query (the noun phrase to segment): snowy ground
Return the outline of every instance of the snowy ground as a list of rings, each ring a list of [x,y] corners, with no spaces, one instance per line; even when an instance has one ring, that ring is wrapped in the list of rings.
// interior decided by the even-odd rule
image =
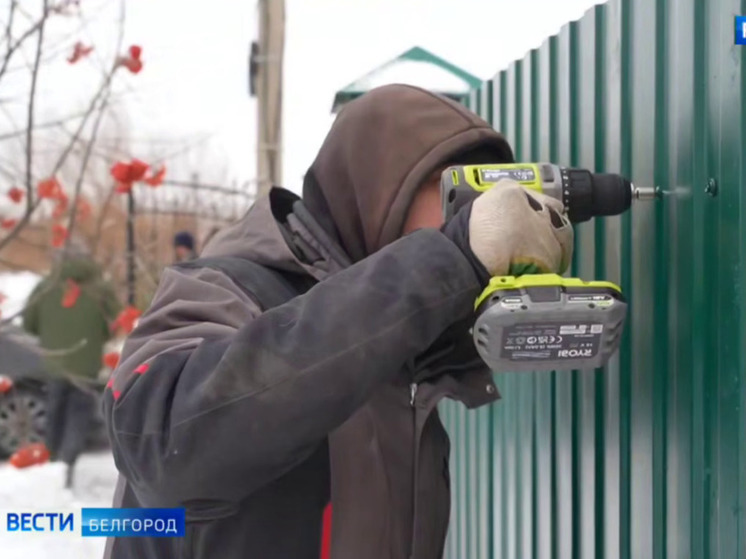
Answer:
[[[74,533],[37,533],[7,532],[7,513],[37,512],[73,514],[77,523],[80,518],[80,510],[85,507],[111,507],[117,474],[111,454],[104,452],[84,454],[80,459],[76,471],[75,483],[72,490],[63,489],[65,469],[63,464],[57,463],[41,465],[19,470],[5,463],[0,463],[0,559],[102,559],[105,542],[104,538],[83,538],[80,534],[80,526],[76,524]],[[30,272],[0,273],[0,293],[5,296],[0,308],[3,317],[7,317],[15,314],[22,309],[25,301],[39,280],[39,276]]]
[[[41,465],[19,470],[6,464],[0,464],[0,558],[5,559],[102,559],[105,542],[103,538],[82,538],[79,524],[81,507],[111,507],[116,479],[116,470],[110,452],[82,455],[77,468],[73,491],[63,489],[64,465],[57,463]],[[6,532],[6,512],[34,512],[75,513],[75,533],[36,533]]]
[[[21,272],[6,272],[0,273],[0,301],[0,314],[4,317],[8,317],[14,315],[23,309],[26,300],[34,288],[40,280],[40,276],[28,271]]]

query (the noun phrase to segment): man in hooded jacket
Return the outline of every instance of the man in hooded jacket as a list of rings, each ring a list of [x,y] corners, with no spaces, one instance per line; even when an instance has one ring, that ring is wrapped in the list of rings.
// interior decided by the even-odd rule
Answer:
[[[320,554],[322,515],[332,504],[331,555],[333,559],[435,559],[442,556],[450,509],[448,437],[437,415],[436,404],[448,396],[474,409],[500,398],[489,371],[477,356],[468,333],[475,300],[492,274],[506,274],[511,262],[530,260],[547,272],[563,272],[569,262],[573,235],[560,204],[509,182],[483,195],[443,225],[438,185],[440,172],[451,163],[512,162],[512,151],[501,134],[459,104],[412,86],[394,85],[376,89],[343,107],[305,179],[302,199],[279,187],[255,203],[241,220],[215,235],[196,262],[166,269],[151,306],[129,338],[103,402],[119,477],[114,505],[125,507],[186,507],[187,531],[185,538],[120,538],[107,541],[107,558],[247,559],[317,559]],[[288,303],[264,311],[248,281],[215,261],[249,261],[280,273],[295,289]]]

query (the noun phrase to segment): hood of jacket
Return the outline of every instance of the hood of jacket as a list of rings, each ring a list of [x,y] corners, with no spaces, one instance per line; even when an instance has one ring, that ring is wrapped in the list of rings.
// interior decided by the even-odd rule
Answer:
[[[373,90],[343,107],[331,128],[315,160],[304,178],[303,197],[305,204],[320,223],[342,245],[353,261],[358,261],[399,238],[412,202],[419,187],[442,165],[460,162],[460,157],[470,153],[469,163],[513,162],[513,153],[507,141],[485,121],[458,103],[422,89],[406,85],[388,85]]]
[[[59,274],[59,278],[64,281],[69,279],[79,283],[84,283],[98,280],[101,276],[101,272],[99,267],[93,260],[85,258],[71,258],[62,261],[58,266]]]

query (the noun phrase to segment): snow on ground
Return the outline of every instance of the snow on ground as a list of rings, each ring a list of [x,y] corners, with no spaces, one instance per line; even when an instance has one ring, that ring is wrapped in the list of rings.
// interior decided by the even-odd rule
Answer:
[[[4,300],[0,296],[0,317],[8,317],[14,315],[22,309],[28,297],[41,278],[38,274],[28,271],[22,272],[8,272],[0,273],[0,294],[4,295]]]
[[[102,559],[105,543],[105,538],[82,538],[79,523],[81,509],[89,507],[111,507],[117,475],[113,459],[109,452],[88,453],[81,457],[77,466],[73,490],[64,489],[65,465],[60,463],[51,463],[20,470],[0,462],[0,559]],[[74,514],[76,524],[73,533],[40,533],[8,532],[6,524],[8,513],[36,512]],[[19,312],[41,277],[31,272],[0,273],[0,293],[6,297],[0,306],[1,317],[8,317]]]
[[[5,559],[102,559],[105,542],[105,538],[82,537],[79,522],[81,509],[85,507],[111,507],[117,475],[112,455],[108,452],[86,454],[82,456],[76,469],[75,483],[72,490],[64,489],[65,466],[60,463],[51,463],[20,470],[6,464],[0,464],[0,558]],[[75,524],[73,533],[38,533],[6,532],[6,512],[27,512],[74,513]]]

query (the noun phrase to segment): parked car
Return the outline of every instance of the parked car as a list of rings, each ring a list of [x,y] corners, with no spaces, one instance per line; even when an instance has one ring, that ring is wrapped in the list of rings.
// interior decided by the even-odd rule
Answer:
[[[6,457],[25,444],[44,441],[46,422],[46,386],[51,374],[45,365],[37,339],[16,326],[7,325],[0,328],[0,376],[8,377],[12,382],[12,388],[0,396],[0,457]],[[97,423],[91,431],[91,447],[99,448],[107,444],[101,416],[97,416]],[[91,385],[96,391],[103,392],[104,382]]]

